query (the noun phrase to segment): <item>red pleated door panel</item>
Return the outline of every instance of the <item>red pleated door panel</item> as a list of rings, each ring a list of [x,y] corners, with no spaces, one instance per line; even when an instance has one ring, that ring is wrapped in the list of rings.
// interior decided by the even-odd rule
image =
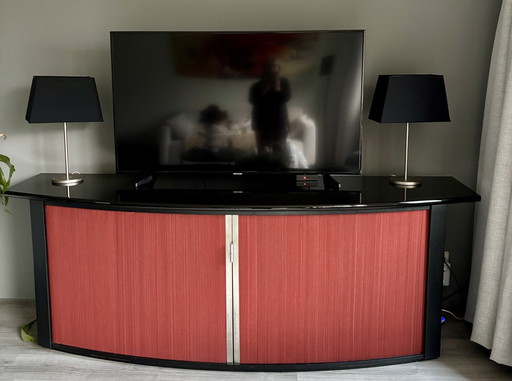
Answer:
[[[240,363],[266,364],[279,363],[314,363],[352,361],[396,357],[423,353],[424,314],[429,214],[427,210],[397,212],[294,216],[243,216],[239,217],[240,309]]]
[[[47,206],[46,220],[52,328],[52,342],[85,349],[126,355],[176,360],[226,363],[225,216],[207,216],[126,212]]]

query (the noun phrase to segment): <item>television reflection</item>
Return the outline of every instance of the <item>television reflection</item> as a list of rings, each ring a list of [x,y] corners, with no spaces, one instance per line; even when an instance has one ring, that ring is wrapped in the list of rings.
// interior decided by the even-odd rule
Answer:
[[[112,40],[115,129],[119,171],[131,171],[143,168],[156,171],[215,168],[241,170],[335,169],[344,172],[359,172],[359,156],[362,83],[363,33],[320,32],[246,33],[155,32],[141,33],[114,32]]]

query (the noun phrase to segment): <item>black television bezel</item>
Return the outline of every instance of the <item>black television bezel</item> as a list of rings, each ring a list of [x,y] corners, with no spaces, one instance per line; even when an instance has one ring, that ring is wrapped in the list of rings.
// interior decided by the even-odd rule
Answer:
[[[365,76],[365,63],[366,29],[305,29],[303,30],[196,30],[155,30],[133,31],[110,31],[111,84],[112,92],[113,123],[114,135],[115,159],[116,173],[123,174],[170,175],[174,174],[193,175],[241,175],[246,174],[250,175],[259,174],[267,175],[284,174],[296,175],[301,174],[306,174],[310,175],[314,174],[325,175],[337,174],[342,175],[362,175],[362,167],[363,111]],[[118,147],[118,141],[116,133],[117,125],[115,119],[115,100],[114,77],[113,72],[114,68],[113,43],[113,34],[128,34],[135,33],[139,34],[148,33],[205,33],[228,34],[245,33],[249,34],[268,33],[323,33],[321,32],[344,33],[348,33],[357,32],[362,33],[361,66],[361,90],[359,126],[358,171],[343,171],[338,168],[311,169],[307,168],[290,168],[278,170],[248,170],[244,169],[240,170],[218,169],[206,166],[200,169],[194,169],[184,166],[169,170],[120,170],[119,166]]]

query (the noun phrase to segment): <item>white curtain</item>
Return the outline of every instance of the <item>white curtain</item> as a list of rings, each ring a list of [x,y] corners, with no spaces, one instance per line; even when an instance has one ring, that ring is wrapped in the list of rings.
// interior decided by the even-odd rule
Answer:
[[[477,190],[482,195],[482,200],[477,206],[472,270],[466,318],[474,323],[471,340],[491,350],[491,359],[499,363],[512,366],[512,176],[512,0],[503,0],[501,11],[496,33],[489,76],[480,154]]]

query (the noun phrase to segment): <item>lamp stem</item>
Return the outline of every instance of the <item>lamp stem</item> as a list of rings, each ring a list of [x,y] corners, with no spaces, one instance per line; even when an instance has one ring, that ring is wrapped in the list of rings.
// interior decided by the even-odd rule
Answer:
[[[408,172],[409,138],[409,124],[407,121],[406,126],[405,142],[404,165],[404,176],[402,177],[392,176],[390,179],[390,183],[398,187],[405,188],[413,188],[421,184],[420,179],[416,178],[408,178]]]
[[[407,181],[408,179],[408,160],[409,140],[409,122],[407,122],[406,125],[406,130],[405,145],[405,149],[404,168],[404,180]]]
[[[67,134],[67,123],[65,122],[63,123],[64,139],[64,143],[65,165],[65,176],[61,178],[52,179],[52,184],[59,186],[72,186],[77,185],[83,182],[82,178],[75,176],[70,176],[69,167],[68,141]],[[69,192],[69,187],[68,190]]]
[[[68,148],[67,129],[67,123],[65,122],[63,124],[64,138],[64,142],[65,162],[65,168],[66,180],[69,181],[69,167]]]

